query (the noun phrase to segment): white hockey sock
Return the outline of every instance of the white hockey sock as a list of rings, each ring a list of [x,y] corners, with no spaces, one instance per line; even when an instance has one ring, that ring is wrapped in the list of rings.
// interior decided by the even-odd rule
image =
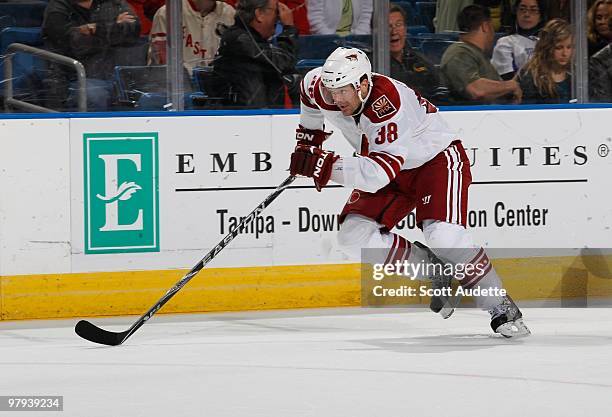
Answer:
[[[385,264],[392,264],[397,265],[399,264],[403,275],[407,277],[422,281],[428,280],[432,274],[428,274],[430,262],[429,253],[425,250],[413,244],[401,236],[390,232],[381,234],[381,238],[387,242],[389,249],[385,260]]]
[[[360,259],[363,263],[394,264],[398,262],[404,265],[406,263],[416,266],[428,262],[428,252],[414,245],[399,235],[389,232],[380,232],[383,226],[366,217],[355,215],[349,215],[343,223],[337,239],[341,250],[353,259]],[[415,278],[421,280],[427,278],[426,274],[422,273],[421,268],[416,271]],[[361,254],[362,248],[368,253]],[[411,271],[416,268],[411,267]]]
[[[463,288],[479,289],[492,289],[492,293],[499,292],[503,287],[501,280],[497,274],[483,248],[475,246],[468,231],[460,225],[438,221],[426,220],[424,224],[424,233],[433,252],[443,261],[455,265],[455,277]],[[501,303],[504,297],[492,295],[474,297],[477,307],[487,310]]]
[[[478,288],[482,290],[487,289],[488,295],[473,296],[477,307],[486,310],[498,305],[503,301],[503,297],[499,294],[503,289],[503,285],[500,278],[493,267],[486,253],[482,247],[475,251],[476,253],[472,259],[464,264],[464,278],[460,280],[460,285],[465,289],[469,289],[473,290]]]

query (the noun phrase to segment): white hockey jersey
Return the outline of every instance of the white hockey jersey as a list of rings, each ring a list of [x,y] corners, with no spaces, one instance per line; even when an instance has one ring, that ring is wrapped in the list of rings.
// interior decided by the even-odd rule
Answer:
[[[219,48],[220,38],[216,33],[217,25],[222,24],[229,26],[233,25],[235,12],[234,8],[223,2],[217,1],[215,9],[204,17],[196,10],[194,5],[188,0],[182,0],[183,16],[183,57],[184,65],[191,74],[194,67],[209,65]],[[165,55],[167,24],[165,4],[156,13],[154,17],[150,36],[149,63],[154,64],[166,63],[164,57],[161,62],[156,62],[152,48],[157,43]]]
[[[420,167],[449,146],[451,142],[457,139],[456,135],[441,117],[437,108],[406,85],[389,77],[374,73],[372,90],[359,116],[344,116],[336,105],[325,101],[320,88],[320,79],[321,67],[310,71],[304,78],[301,85],[301,113],[300,124],[307,129],[323,129],[325,119],[341,130],[345,137],[357,152],[356,157],[344,157],[335,162],[331,180],[336,182],[368,192],[374,192],[393,181],[400,171]]]
[[[517,72],[521,67],[527,63],[533,54],[538,38],[535,36],[528,37],[517,34],[513,34],[500,38],[497,42],[493,52],[491,62],[500,75],[506,74],[512,72]]]

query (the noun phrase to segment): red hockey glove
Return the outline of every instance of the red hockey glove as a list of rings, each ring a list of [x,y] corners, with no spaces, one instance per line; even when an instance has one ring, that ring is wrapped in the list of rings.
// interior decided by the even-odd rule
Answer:
[[[322,147],[322,143],[333,133],[331,132],[326,132],[323,130],[317,130],[305,129],[300,124],[296,131],[296,138],[298,145],[313,146],[320,148]]]
[[[313,178],[317,191],[320,191],[329,181],[331,174],[333,163],[340,158],[330,151],[326,151],[314,146],[297,145],[291,156],[290,171],[291,175],[300,175]]]

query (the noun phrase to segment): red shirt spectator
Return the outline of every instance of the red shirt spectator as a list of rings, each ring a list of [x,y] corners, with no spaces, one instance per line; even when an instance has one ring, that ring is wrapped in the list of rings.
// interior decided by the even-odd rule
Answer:
[[[165,0],[127,0],[127,2],[133,10],[138,17],[141,24],[141,28],[140,35],[148,35],[151,29],[153,16],[160,7],[165,4]]]

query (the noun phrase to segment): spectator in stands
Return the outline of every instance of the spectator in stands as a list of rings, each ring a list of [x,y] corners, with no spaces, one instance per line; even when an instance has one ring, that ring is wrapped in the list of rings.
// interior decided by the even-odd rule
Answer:
[[[223,2],[212,0],[182,0],[183,50],[183,60],[184,66],[191,75],[195,66],[208,66],[212,61],[219,47],[220,37],[217,32],[219,24],[230,26],[234,24],[235,8]],[[165,65],[167,61],[166,56],[166,34],[167,30],[166,9],[164,4],[154,16],[149,51],[149,64]]]
[[[134,12],[139,19],[141,24],[141,30],[140,32],[141,36],[149,35],[151,29],[152,23],[153,18],[158,9],[165,3],[165,0],[127,0],[127,2],[131,7]]]
[[[308,35],[311,33],[310,28],[310,24],[308,19],[308,15],[307,0],[281,0],[280,2],[288,6],[291,11],[292,11],[294,20],[294,24],[298,31],[299,35]]]
[[[442,104],[447,97],[449,91],[441,85],[438,71],[432,63],[421,53],[409,46],[406,42],[407,33],[406,28],[406,12],[402,7],[395,5],[391,5],[389,16],[391,67],[391,77],[404,83],[422,94],[435,104]]]
[[[298,31],[299,35],[308,35],[311,33],[310,28],[310,24],[308,19],[308,15],[307,0],[281,0],[279,1],[289,7],[292,12],[295,26]]]
[[[466,7],[473,4],[474,0],[437,0],[436,7],[436,14],[434,20],[434,24],[436,33],[441,33],[451,31],[455,32],[459,30],[457,19],[460,12]]]
[[[308,18],[310,25],[311,33],[323,35],[328,34],[336,34],[340,36],[354,35],[371,34],[371,21],[373,10],[373,0],[308,0]]]
[[[129,57],[123,56],[128,50],[123,48],[133,45],[139,40],[140,24],[125,0],[50,0],[43,22],[42,33],[46,48],[50,51],[76,59],[84,65],[87,78],[88,110],[107,110],[111,104],[113,67],[119,62],[129,63]],[[55,108],[71,107],[71,103],[67,103],[69,85],[75,86],[76,75],[74,70],[61,65],[50,64],[50,78],[45,82],[48,86],[48,104]]]
[[[592,56],[589,63],[589,83],[590,97],[592,101],[601,102],[612,102],[612,44],[608,44],[608,45]],[[612,29],[612,15],[608,21],[608,25],[611,31]]]
[[[310,27],[308,19],[307,6],[307,0],[279,0],[279,2],[284,4],[289,7],[293,14],[294,25],[298,31],[299,36],[306,35],[310,34]],[[239,0],[226,0],[226,2],[235,8]]]
[[[520,103],[521,89],[515,80],[503,81],[487,56],[493,47],[495,35],[488,8],[477,5],[471,5],[463,9],[458,17],[458,25],[460,30],[465,33],[460,37],[460,41],[448,47],[441,59],[441,65],[442,75],[446,85],[450,88],[452,98],[457,102],[487,103],[512,101]]]
[[[436,15],[434,19],[434,25],[436,33],[451,32],[459,30],[457,18],[461,10],[470,5],[475,4],[488,8],[491,14],[491,19],[496,33],[506,27],[511,27],[511,17],[512,3],[516,0],[437,0],[436,5]]]
[[[474,4],[489,8],[491,14],[491,18],[495,32],[498,32],[511,29],[512,25],[512,11],[511,0],[474,0]]]
[[[588,31],[587,35],[588,41],[588,55],[591,56],[606,46],[612,41],[612,31],[608,28],[609,9],[604,0],[597,0],[588,11]]]
[[[499,38],[493,50],[493,56],[491,61],[503,79],[508,80],[514,77],[515,73],[526,63],[534,51],[535,45],[538,39],[538,33],[544,24],[545,20],[542,14],[544,9],[543,0],[519,0],[515,6],[516,22],[513,34]]]
[[[228,28],[222,33],[220,47],[214,63],[214,73],[226,83],[237,96],[234,105],[253,108],[270,107],[281,107],[292,104],[287,101],[287,94],[291,94],[295,101],[299,91],[299,80],[295,79],[297,58],[297,30],[293,25],[292,12],[287,6],[275,0],[239,0],[237,8],[234,26]],[[277,18],[283,25],[283,31],[276,39],[276,45],[269,41],[274,33]],[[285,83],[290,84],[286,88]]]
[[[519,72],[517,78],[523,92],[523,103],[568,103],[571,98],[571,76],[570,72],[574,50],[572,29],[568,22],[562,19],[557,18],[548,22],[540,32],[540,37],[532,57],[529,61]]]
[[[561,18],[569,22],[571,21],[571,12],[570,8],[572,1],[570,0],[547,0],[547,5],[546,10],[544,14],[548,19]]]

